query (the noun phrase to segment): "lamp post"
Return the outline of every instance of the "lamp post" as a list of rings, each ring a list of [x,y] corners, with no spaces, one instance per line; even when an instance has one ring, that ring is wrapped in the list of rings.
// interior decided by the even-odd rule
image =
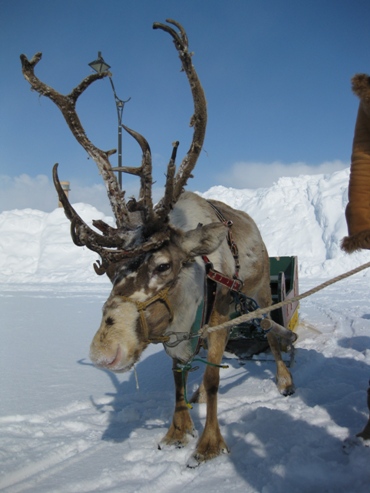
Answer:
[[[131,98],[125,101],[120,99],[117,95],[115,89],[111,75],[109,75],[109,79],[112,89],[115,101],[117,113],[118,125],[118,167],[112,167],[112,170],[118,172],[118,179],[120,188],[122,189],[122,116],[125,103],[129,101]],[[105,62],[100,51],[98,53],[98,58],[89,64],[89,65],[95,72],[100,73],[110,70],[110,66]]]

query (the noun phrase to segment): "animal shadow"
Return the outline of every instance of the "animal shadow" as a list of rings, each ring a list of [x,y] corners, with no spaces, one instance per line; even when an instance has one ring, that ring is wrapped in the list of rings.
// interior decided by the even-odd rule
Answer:
[[[171,416],[174,398],[174,388],[172,374],[172,362],[165,353],[161,351],[147,357],[136,365],[136,376],[134,370],[124,374],[124,380],[117,374],[104,369],[98,369],[92,363],[81,360],[77,363],[84,365],[91,366],[93,371],[102,371],[110,381],[113,389],[104,394],[105,398],[89,396],[91,401],[97,411],[108,416],[108,425],[102,436],[102,440],[117,442],[124,442],[136,428],[162,428],[165,435],[165,429],[169,424]]]

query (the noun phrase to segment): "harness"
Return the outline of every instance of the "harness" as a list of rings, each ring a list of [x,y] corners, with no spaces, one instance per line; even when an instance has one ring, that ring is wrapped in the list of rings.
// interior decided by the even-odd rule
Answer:
[[[208,324],[213,311],[216,297],[217,284],[227,287],[235,302],[235,313],[231,315],[231,319],[259,308],[257,303],[251,298],[242,293],[243,282],[239,277],[240,264],[238,248],[232,236],[231,229],[233,222],[226,219],[218,208],[212,203],[208,202],[215,212],[218,218],[228,229],[227,240],[229,248],[233,256],[235,265],[235,271],[233,276],[229,277],[214,269],[212,262],[206,255],[202,256],[206,272],[204,284],[204,293],[203,300],[198,307],[195,319],[189,332],[168,332],[162,336],[150,336],[145,313],[146,308],[156,302],[163,302],[169,313],[170,323],[173,319],[173,310],[168,295],[175,282],[161,289],[156,295],[143,302],[138,301],[122,296],[123,301],[134,303],[139,313],[141,329],[146,343],[163,343],[164,348],[173,348],[183,342],[188,341],[191,345],[191,357],[184,364],[178,363],[173,370],[182,373],[185,403],[190,408],[192,407],[186,397],[186,376],[189,371],[193,371],[199,368],[192,366],[194,362],[201,362],[205,364],[227,369],[228,365],[217,365],[196,357],[199,352],[203,342],[201,335],[201,328]],[[254,319],[247,328],[245,324],[235,325],[230,332],[236,338],[245,336],[246,330],[252,329],[257,336],[266,338],[267,331],[260,326],[260,319]]]
[[[152,297],[144,302],[133,300],[133,298],[122,296],[123,301],[134,303],[136,307],[140,317],[141,327],[144,337],[144,341],[150,343],[165,343],[170,340],[169,334],[165,336],[149,337],[149,329],[146,318],[145,313],[146,308],[152,304],[158,301],[163,302],[167,308],[170,316],[170,323],[173,318],[173,312],[172,307],[169,301],[168,296],[169,291],[172,286],[173,285],[165,287]]]
[[[239,277],[240,266],[238,249],[236,244],[232,237],[231,228],[234,223],[230,220],[226,220],[220,210],[212,203],[208,202],[215,212],[218,218],[228,229],[227,239],[228,245],[233,256],[235,265],[235,271],[233,276],[229,277],[214,269],[212,262],[206,255],[202,256],[206,272],[204,286],[204,293],[203,300],[198,307],[195,319],[190,331],[182,332],[171,331],[161,336],[150,336],[149,329],[145,313],[147,307],[157,302],[162,302],[167,308],[169,315],[169,322],[173,320],[174,313],[169,298],[169,291],[174,286],[174,282],[163,288],[153,296],[144,302],[134,300],[129,297],[122,296],[123,301],[132,303],[135,305],[140,317],[140,325],[145,343],[163,343],[165,348],[173,348],[183,342],[190,341],[192,356],[185,365],[180,365],[180,371],[189,371],[189,364],[198,353],[202,345],[202,339],[200,333],[200,329],[208,324],[214,308],[217,288],[217,284],[227,287],[234,300],[235,306],[235,312],[231,317],[231,319],[254,310],[258,306],[254,300],[241,293],[243,282]],[[252,322],[257,328],[257,332],[265,335],[268,331],[262,329],[259,325],[259,319]],[[231,333],[235,335],[241,334],[235,326]]]

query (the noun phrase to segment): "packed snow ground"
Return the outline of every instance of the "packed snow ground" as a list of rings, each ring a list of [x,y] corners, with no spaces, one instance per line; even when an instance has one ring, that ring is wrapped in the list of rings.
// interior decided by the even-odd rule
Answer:
[[[247,362],[244,366],[236,359],[228,359],[229,369],[222,370],[219,403],[220,426],[231,452],[195,469],[186,468],[186,464],[195,447],[195,439],[184,449],[158,450],[157,444],[165,433],[172,417],[174,395],[170,360],[159,346],[150,346],[137,366],[139,389],[133,372],[117,375],[93,368],[87,357],[90,341],[100,321],[101,307],[111,288],[105,278],[97,278],[91,266],[97,255],[71,244],[69,226],[60,208],[51,213],[25,209],[0,214],[0,300],[1,306],[0,385],[0,490],[9,493],[162,492],[252,492],[265,493],[368,492],[370,485],[370,446],[353,436],[364,427],[367,419],[366,392],[370,375],[370,330],[369,271],[364,271],[301,301],[299,333],[292,370],[297,392],[286,398],[279,394],[274,383],[274,363],[264,361]],[[344,209],[347,199],[348,170],[328,176],[285,178],[269,189],[239,191],[217,187],[203,195],[223,200],[250,213],[259,225],[271,255],[298,255],[300,267],[300,292],[305,291],[327,279],[370,260],[368,251],[346,257],[338,246],[346,231]],[[191,413],[198,432],[204,427],[205,405],[195,405]],[[104,216],[91,206],[80,204],[76,207],[86,220]],[[190,375],[188,393],[199,383],[202,374],[200,369]]]

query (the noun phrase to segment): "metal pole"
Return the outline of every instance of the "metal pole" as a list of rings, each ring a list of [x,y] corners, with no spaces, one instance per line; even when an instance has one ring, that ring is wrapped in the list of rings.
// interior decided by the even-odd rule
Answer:
[[[121,168],[122,166],[122,126],[120,122],[119,121],[118,128],[118,167]],[[122,191],[122,171],[120,170],[119,169],[118,174],[119,186]]]
[[[120,168],[122,168],[122,116],[125,103],[129,101],[131,98],[125,101],[119,99],[116,93],[113,81],[111,77],[109,77],[115,100],[117,112],[118,126],[118,179],[120,188],[122,191],[122,172]]]
[[[109,77],[110,83],[112,88],[116,106],[118,122],[118,168],[111,167],[113,171],[118,171],[118,176],[119,186],[122,191],[122,116],[125,103],[129,101],[131,98],[125,101],[119,99],[116,93],[112,78],[109,72]],[[98,52],[98,59],[88,64],[95,72],[101,73],[109,70],[110,66],[105,62],[102,56],[101,52]]]

